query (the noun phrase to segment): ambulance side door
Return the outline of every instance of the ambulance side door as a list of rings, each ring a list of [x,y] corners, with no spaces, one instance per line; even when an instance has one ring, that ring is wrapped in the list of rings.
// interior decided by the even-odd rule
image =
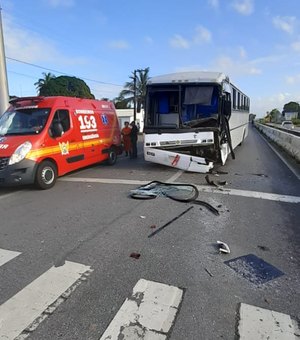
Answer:
[[[61,173],[65,173],[76,169],[82,166],[82,161],[85,159],[84,150],[81,142],[78,143],[78,138],[76,134],[76,128],[74,128],[74,122],[72,122],[71,116],[69,110],[65,109],[57,109],[54,114],[52,121],[49,128],[49,133],[50,139],[52,144],[57,146],[53,149],[56,151],[56,160],[58,164],[58,168],[61,169]]]

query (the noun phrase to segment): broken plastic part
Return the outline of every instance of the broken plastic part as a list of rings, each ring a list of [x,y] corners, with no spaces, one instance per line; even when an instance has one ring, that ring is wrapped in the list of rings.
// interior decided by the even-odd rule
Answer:
[[[219,250],[219,252],[230,254],[230,249],[228,245],[224,242],[220,241],[217,241],[218,246]]]

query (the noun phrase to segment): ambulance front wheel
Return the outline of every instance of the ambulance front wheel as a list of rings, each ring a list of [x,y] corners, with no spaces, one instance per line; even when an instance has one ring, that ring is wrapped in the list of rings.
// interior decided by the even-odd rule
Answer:
[[[35,183],[38,188],[44,190],[49,189],[53,187],[56,181],[57,177],[57,169],[55,164],[50,161],[43,161],[38,167],[36,174]]]
[[[112,148],[109,153],[109,158],[108,156],[107,163],[110,165],[114,165],[116,163],[117,159],[117,153],[115,149],[116,148]]]

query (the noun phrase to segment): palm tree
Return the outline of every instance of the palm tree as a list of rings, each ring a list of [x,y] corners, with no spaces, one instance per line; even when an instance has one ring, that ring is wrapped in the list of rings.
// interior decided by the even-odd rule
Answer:
[[[49,81],[54,78],[56,78],[54,77],[56,76],[49,72],[50,73],[48,73],[43,72],[42,75],[43,73],[44,78],[37,79],[39,80],[35,83],[33,84],[35,85],[38,92],[40,93],[41,89],[45,86],[48,85]]]
[[[121,91],[120,96],[121,97],[125,98],[125,100],[128,104],[130,103],[134,103],[135,93],[136,97],[137,112],[140,112],[141,108],[145,108],[146,86],[149,79],[149,67],[145,68],[147,69],[139,70],[141,69],[133,71],[133,76],[129,77],[133,80],[129,82],[126,82],[124,86],[124,90]],[[134,77],[136,81],[136,86],[134,86]],[[135,92],[136,89],[136,93]]]

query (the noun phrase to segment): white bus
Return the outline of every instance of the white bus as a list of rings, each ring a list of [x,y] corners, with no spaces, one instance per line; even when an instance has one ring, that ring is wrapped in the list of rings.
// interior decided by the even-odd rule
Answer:
[[[234,148],[243,142],[248,133],[249,111],[250,100],[247,96],[231,83],[225,74],[217,72],[183,72],[154,77],[149,80],[147,87],[146,105],[144,124],[144,154],[145,160],[181,169],[187,171],[206,173],[217,163],[224,165],[229,154],[234,158]]]

